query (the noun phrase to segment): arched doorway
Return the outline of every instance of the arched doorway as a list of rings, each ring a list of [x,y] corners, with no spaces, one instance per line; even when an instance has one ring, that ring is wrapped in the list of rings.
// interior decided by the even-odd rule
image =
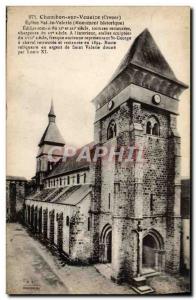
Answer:
[[[143,238],[142,253],[142,272],[143,274],[152,272],[153,271],[161,271],[163,268],[164,262],[163,264],[164,246],[163,240],[159,233],[154,230],[150,230]]]
[[[112,261],[112,228],[110,224],[106,224],[103,229],[101,234],[100,243],[100,260],[103,262],[107,263],[111,263]]]
[[[112,259],[112,231],[109,231],[106,236],[106,258],[108,263],[111,263]]]

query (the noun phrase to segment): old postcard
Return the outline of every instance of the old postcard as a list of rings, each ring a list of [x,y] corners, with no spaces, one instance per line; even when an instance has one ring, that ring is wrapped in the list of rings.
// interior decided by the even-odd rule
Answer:
[[[7,165],[6,188],[7,266],[7,293],[11,295],[17,294],[112,295],[191,294],[190,219],[190,31],[190,7],[128,7],[10,6],[7,10]]]

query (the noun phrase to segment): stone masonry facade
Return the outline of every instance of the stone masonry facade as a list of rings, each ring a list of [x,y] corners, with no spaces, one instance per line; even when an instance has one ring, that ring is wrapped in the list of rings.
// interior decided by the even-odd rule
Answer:
[[[137,278],[150,273],[164,271],[178,274],[180,265],[181,233],[180,199],[181,195],[180,160],[180,139],[177,129],[177,123],[179,96],[186,86],[177,79],[158,48],[148,30],[144,30],[134,41],[126,56],[109,83],[93,100],[96,110],[94,128],[94,141],[92,145],[86,145],[90,150],[91,155],[95,153],[98,147],[113,151],[113,156],[109,158],[108,154],[100,155],[96,161],[78,163],[75,157],[63,162],[63,151],[65,143],[56,125],[53,104],[49,114],[49,124],[39,144],[36,176],[37,190],[26,197],[25,204],[25,223],[33,233],[56,249],[72,263],[86,264],[93,263],[105,263],[110,264],[112,271],[112,279],[118,282],[124,281],[132,282]],[[54,165],[47,161],[47,156],[50,151],[51,147],[58,147],[62,150],[54,156],[59,160]]]

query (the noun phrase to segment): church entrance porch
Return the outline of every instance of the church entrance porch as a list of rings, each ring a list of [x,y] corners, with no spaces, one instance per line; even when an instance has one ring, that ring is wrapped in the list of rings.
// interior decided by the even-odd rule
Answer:
[[[162,271],[164,267],[164,259],[163,240],[161,236],[156,232],[153,230],[154,231],[150,231],[143,237],[142,244],[142,275],[145,275],[153,273]]]
[[[112,261],[112,229],[111,225],[107,224],[108,225],[105,225],[102,231],[100,241],[100,261],[106,263],[110,264]]]

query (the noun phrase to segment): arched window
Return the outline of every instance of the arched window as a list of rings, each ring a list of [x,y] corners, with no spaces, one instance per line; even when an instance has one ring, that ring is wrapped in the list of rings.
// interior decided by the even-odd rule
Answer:
[[[80,182],[80,174],[77,174],[77,184],[81,183]]]
[[[152,117],[150,117],[146,124],[146,134],[158,136],[160,135],[160,126],[158,121],[157,118],[156,119],[153,115]]]
[[[60,178],[60,187],[62,184],[62,178]]]
[[[151,126],[151,122],[149,121],[148,120],[146,128],[146,132],[147,134],[151,134],[151,128],[152,130]]]
[[[70,182],[70,177],[68,175],[67,179],[67,183],[69,186]]]
[[[152,135],[160,136],[159,135],[159,127],[158,123],[155,123],[152,129]]]
[[[113,119],[112,122],[111,120],[108,126],[107,133],[107,138],[108,140],[113,138],[115,137],[117,133],[116,124]]]

